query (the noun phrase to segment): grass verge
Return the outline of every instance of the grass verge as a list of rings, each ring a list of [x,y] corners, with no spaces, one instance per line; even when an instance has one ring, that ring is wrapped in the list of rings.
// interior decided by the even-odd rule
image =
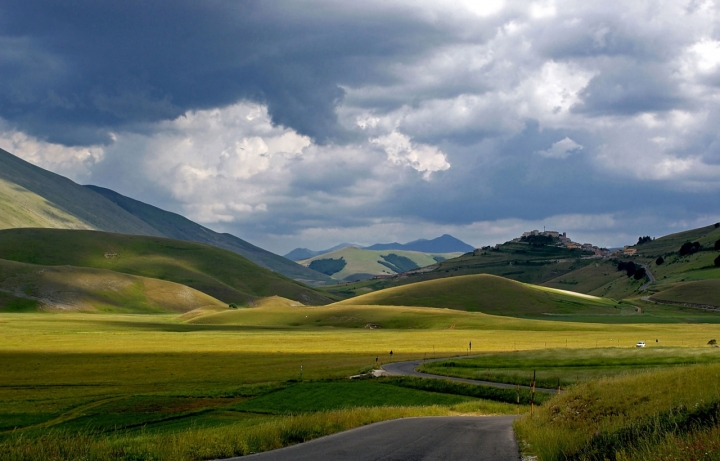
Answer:
[[[620,460],[653,446],[673,438],[683,438],[696,431],[715,427],[720,415],[720,364],[678,368],[615,378],[608,378],[573,387],[567,392],[552,399],[539,409],[534,418],[526,417],[515,423],[516,432],[528,451],[537,455],[539,461],[571,460]]]

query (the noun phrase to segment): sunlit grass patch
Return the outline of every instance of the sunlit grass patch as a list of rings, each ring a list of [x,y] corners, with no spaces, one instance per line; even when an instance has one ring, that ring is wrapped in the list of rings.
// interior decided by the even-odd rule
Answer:
[[[712,364],[656,371],[629,376],[602,379],[577,386],[554,398],[538,409],[534,417],[526,417],[516,423],[515,427],[519,436],[526,444],[527,449],[537,455],[540,461],[549,461],[571,459],[614,459],[615,453],[622,450],[626,451],[662,440],[667,434],[674,433],[682,435],[702,426],[712,427],[720,416],[720,365]]]

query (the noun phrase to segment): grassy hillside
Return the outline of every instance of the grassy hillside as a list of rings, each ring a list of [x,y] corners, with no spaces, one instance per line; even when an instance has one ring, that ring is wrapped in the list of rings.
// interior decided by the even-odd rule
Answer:
[[[571,459],[606,460],[715,460],[720,454],[717,443],[718,429],[717,421],[720,414],[720,388],[710,384],[720,379],[720,365],[714,364],[656,371],[591,381],[584,385],[576,386],[546,402],[532,417],[528,415],[515,424],[516,433],[527,451],[537,456],[538,461],[549,461]],[[704,438],[700,434],[715,435],[714,439],[710,437]]]
[[[98,229],[122,233],[152,235],[161,235],[157,230],[101,196],[81,186],[66,178],[30,164],[5,151],[0,148],[0,229],[20,227],[49,227],[75,229]]]
[[[246,303],[257,297],[277,295],[309,304],[326,304],[330,298],[281,275],[260,267],[235,253],[207,245],[155,237],[135,236],[92,231],[48,229],[8,229],[0,232],[0,259],[43,265],[67,265],[96,268],[170,281],[186,285],[225,302]]]
[[[715,284],[711,281],[720,280],[720,267],[715,266],[714,261],[720,253],[714,249],[715,242],[720,239],[720,226],[711,225],[658,238],[649,242],[634,246],[637,250],[637,255],[629,256],[619,256],[609,260],[595,261],[584,267],[545,282],[544,286],[559,288],[599,296],[640,301],[641,297],[652,295],[652,299],[699,304],[716,305],[720,306],[720,293],[714,288]],[[619,261],[631,261],[638,265],[643,265],[655,276],[655,282],[647,286],[647,291],[639,292],[640,287],[649,279],[636,280],[627,277],[625,273],[616,269]],[[681,256],[679,250],[685,242],[697,242],[701,245],[699,251]],[[709,281],[706,283],[693,283],[699,281]],[[663,259],[658,265],[658,257]]]
[[[716,306],[720,309],[720,279],[692,282],[684,283],[669,289],[657,293],[650,297],[650,300],[657,301],[666,301],[680,303],[689,303],[703,305]]]
[[[107,270],[66,266],[41,266],[0,260],[0,292],[6,297],[6,302],[0,301],[0,312],[40,311],[82,311],[145,314],[186,312],[201,308],[228,309],[228,305],[206,294],[183,285],[166,281],[124,274]]]
[[[99,194],[149,225],[161,233],[165,237],[207,244],[228,250],[239,254],[261,266],[307,284],[319,284],[336,283],[325,275],[258,247],[230,234],[215,232],[184,217],[127,197],[108,189],[95,186],[84,186]]]
[[[437,307],[455,309],[501,315],[516,316],[550,314],[566,314],[583,312],[589,314],[603,314],[610,315],[619,313],[614,301],[530,285],[491,275],[470,275],[423,282],[388,289],[359,296],[339,303],[341,305],[372,305]]]
[[[7,152],[0,149],[0,229],[21,228],[46,228],[98,230],[117,233],[165,237],[208,244],[235,252],[266,268],[302,282],[312,284],[322,284],[335,283],[329,277],[255,246],[232,235],[217,233],[181,216],[123,196],[110,190],[93,186],[80,186],[69,179],[35,166]]]
[[[69,228],[78,229],[91,229],[92,227],[80,219],[52,204],[42,197],[12,182],[0,177],[0,228],[35,227]]]
[[[645,283],[646,279],[638,280],[627,276],[625,272],[617,270],[617,261],[611,260],[598,260],[584,267],[544,283],[543,286],[603,297],[621,299],[636,295],[641,285]]]
[[[580,259],[586,254],[579,250],[571,250],[550,246],[536,246],[513,242],[508,242],[495,248],[473,253],[467,253],[455,258],[443,261],[426,270],[409,273],[387,279],[361,281],[353,283],[347,283],[325,288],[324,291],[344,298],[348,298],[376,290],[418,282],[471,274],[491,274],[526,283],[540,284],[588,265],[595,261]]]
[[[341,259],[346,263],[338,266],[342,269],[335,272],[331,270],[327,271],[333,279],[340,280],[358,277],[369,278],[376,275],[388,275],[415,269],[436,264],[440,261],[458,256],[458,253],[440,254],[431,254],[401,250],[367,250],[354,247],[348,247],[301,261],[300,264],[313,268],[324,261]],[[318,267],[322,270],[322,266]]]
[[[705,249],[712,249],[715,243],[720,237],[720,227],[716,227],[715,224],[703,227],[680,232],[661,237],[646,243],[634,246],[638,251],[638,255],[652,258],[662,255],[666,255],[678,251],[682,244],[686,242],[693,242],[698,241]]]

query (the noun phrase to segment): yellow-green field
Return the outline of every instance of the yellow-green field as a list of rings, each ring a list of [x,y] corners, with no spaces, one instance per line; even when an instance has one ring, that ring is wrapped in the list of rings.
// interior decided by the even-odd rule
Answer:
[[[427,414],[502,414],[524,412],[527,408],[431,389],[413,389],[380,380],[351,382],[345,378],[389,361],[463,355],[472,341],[472,353],[555,349],[632,348],[640,340],[666,347],[705,347],[709,339],[720,338],[720,326],[709,324],[607,324],[531,320],[438,308],[336,305],[310,308],[280,297],[259,301],[256,307],[233,309],[214,307],[186,314],[143,315],[88,313],[0,313],[0,409],[0,459],[33,459],[39,449],[70,453],[57,459],[204,459],[241,454],[297,442],[370,422],[394,417]],[[358,408],[357,395],[372,396],[370,408]],[[317,417],[341,422],[317,426]]]

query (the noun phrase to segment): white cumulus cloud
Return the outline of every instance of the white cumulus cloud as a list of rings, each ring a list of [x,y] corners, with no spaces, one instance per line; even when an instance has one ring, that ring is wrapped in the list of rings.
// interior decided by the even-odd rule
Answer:
[[[432,173],[449,169],[451,165],[447,160],[446,155],[436,147],[420,143],[413,143],[409,137],[397,131],[394,131],[387,135],[372,139],[371,142],[380,146],[385,150],[389,161],[397,165],[409,166],[422,173],[425,180],[429,180]]]
[[[567,137],[553,144],[549,149],[538,151],[537,154],[547,158],[564,159],[568,157],[577,151],[583,149],[583,146],[577,143],[568,137]]]

